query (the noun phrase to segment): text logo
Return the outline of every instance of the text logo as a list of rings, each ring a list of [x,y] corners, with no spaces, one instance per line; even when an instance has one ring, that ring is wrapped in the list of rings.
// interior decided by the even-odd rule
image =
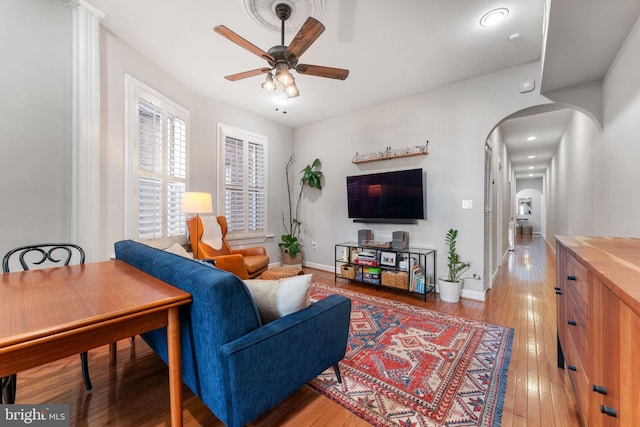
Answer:
[[[18,405],[2,405],[0,408],[0,426],[22,426],[55,427],[69,427],[69,405],[64,404],[60,405],[38,405],[20,404]]]

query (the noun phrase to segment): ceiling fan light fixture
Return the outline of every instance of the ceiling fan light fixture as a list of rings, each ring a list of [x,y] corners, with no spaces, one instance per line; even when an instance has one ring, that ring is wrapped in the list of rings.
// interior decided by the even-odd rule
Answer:
[[[295,81],[292,81],[292,82],[284,87],[284,91],[288,98],[293,98],[299,96],[299,91],[296,84],[295,85]]]
[[[273,79],[273,77],[271,73],[267,73],[265,81],[261,85],[264,90],[269,93],[275,91],[277,88],[277,86]]]
[[[286,63],[277,63],[276,66],[276,78],[282,85],[286,86],[293,82],[293,77],[289,70],[289,65]]]

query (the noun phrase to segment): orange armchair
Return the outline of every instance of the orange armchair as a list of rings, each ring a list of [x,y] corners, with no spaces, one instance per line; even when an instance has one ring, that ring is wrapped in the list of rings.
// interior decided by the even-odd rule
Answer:
[[[269,262],[269,258],[264,247],[254,247],[242,249],[232,249],[226,239],[226,235],[228,227],[225,216],[218,216],[216,219],[221,228],[222,234],[222,246],[218,251],[200,240],[204,232],[202,221],[198,215],[187,220],[187,225],[191,239],[192,250],[195,258],[195,241],[197,241],[199,259],[214,259],[216,267],[235,274],[243,280],[259,277],[261,273],[267,270]]]

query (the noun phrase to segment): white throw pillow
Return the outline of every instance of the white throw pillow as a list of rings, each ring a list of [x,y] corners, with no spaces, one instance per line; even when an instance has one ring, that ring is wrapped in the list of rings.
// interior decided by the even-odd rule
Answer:
[[[309,306],[310,302],[310,287],[312,274],[305,274],[277,280],[269,280],[253,279],[244,281],[252,295],[260,314],[263,323],[265,324],[284,316],[301,310]]]
[[[193,258],[193,255],[185,250],[183,246],[176,242],[171,246],[170,247],[165,249],[165,251],[178,255],[188,258]]]

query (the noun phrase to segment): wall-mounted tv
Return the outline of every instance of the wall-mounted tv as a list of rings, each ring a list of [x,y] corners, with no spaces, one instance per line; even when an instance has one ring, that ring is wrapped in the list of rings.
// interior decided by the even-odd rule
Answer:
[[[371,223],[382,223],[413,224],[419,219],[425,219],[425,205],[424,176],[422,169],[411,169],[398,171],[352,176],[347,177],[348,216],[356,222]]]

